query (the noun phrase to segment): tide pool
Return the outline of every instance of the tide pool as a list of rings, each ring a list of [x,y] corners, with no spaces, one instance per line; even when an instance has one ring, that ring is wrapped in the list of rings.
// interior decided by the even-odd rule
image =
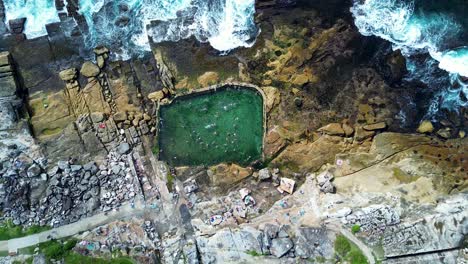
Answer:
[[[205,94],[188,96],[175,99],[170,105],[162,106],[160,110],[159,139],[160,158],[173,166],[200,165],[211,165],[223,162],[231,162],[246,166],[252,162],[262,158],[263,130],[263,99],[259,93],[251,89],[235,87],[225,87],[224,89],[209,92]]]

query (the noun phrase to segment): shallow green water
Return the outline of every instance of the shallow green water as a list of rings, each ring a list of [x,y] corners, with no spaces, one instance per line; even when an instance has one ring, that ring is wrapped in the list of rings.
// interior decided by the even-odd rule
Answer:
[[[261,95],[250,89],[235,88],[231,87],[206,94],[189,97],[177,98],[172,104],[161,107],[160,112],[159,136],[160,158],[173,166],[194,165],[210,165],[225,162],[232,162],[242,165],[247,165],[253,161],[261,159],[263,132],[263,104]]]

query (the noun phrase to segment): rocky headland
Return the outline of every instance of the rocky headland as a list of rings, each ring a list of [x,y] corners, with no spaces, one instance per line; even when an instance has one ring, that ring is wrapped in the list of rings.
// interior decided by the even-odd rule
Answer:
[[[5,21],[0,0],[0,179],[1,263],[93,263],[106,259],[114,263],[234,263],[466,263],[468,223],[468,144],[466,136],[468,117],[466,108],[441,113],[436,120],[424,120],[424,85],[403,79],[406,73],[405,58],[383,40],[361,36],[351,21],[348,1],[257,1],[256,22],[260,31],[253,47],[236,49],[222,56],[210,46],[193,38],[173,42],[151,43],[151,50],[145,56],[124,61],[115,59],[110,48],[99,46],[92,50],[83,50],[82,37],[75,29],[67,28],[69,20],[82,21],[77,13],[47,27],[48,36],[28,40],[23,33],[24,21]],[[262,94],[264,117],[263,157],[246,166],[230,163],[210,165],[171,167],[159,157],[159,109],[179,96],[226,85],[255,87]],[[61,253],[51,252],[50,245],[63,249]]]

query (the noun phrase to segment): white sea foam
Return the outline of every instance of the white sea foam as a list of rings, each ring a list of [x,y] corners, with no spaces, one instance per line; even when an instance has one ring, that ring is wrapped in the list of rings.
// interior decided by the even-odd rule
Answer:
[[[85,18],[89,27],[89,32],[85,32],[86,44],[90,47],[101,45],[106,45],[116,49],[113,54],[119,54],[121,58],[127,58],[149,49],[149,36],[154,42],[169,41],[177,41],[194,35],[200,42],[209,42],[215,49],[224,52],[240,47],[251,47],[258,32],[254,22],[255,6],[255,0],[79,0],[80,12]],[[46,34],[45,25],[59,20],[54,4],[54,0],[4,0],[6,9],[7,20],[15,18],[27,17],[25,32],[29,38],[41,36]]]
[[[24,32],[28,38],[35,38],[41,36],[48,34],[47,33],[45,25],[49,23],[58,22],[59,18],[55,7],[54,0],[4,0],[6,21],[13,19],[22,18],[26,18],[25,30]]]
[[[400,49],[405,55],[409,55],[419,52],[427,52],[435,59],[440,62],[440,67],[449,72],[467,76],[468,68],[466,61],[467,56],[467,52],[455,51],[446,48],[447,43],[451,43],[451,40],[459,35],[463,29],[449,14],[437,13],[426,14],[422,12],[415,13],[414,1],[384,0],[366,0],[364,1],[356,1],[351,9],[351,11],[355,19],[355,23],[361,34],[368,36],[374,35],[389,41],[393,43],[394,49]]]
[[[460,76],[468,76],[468,47],[460,47],[455,49],[451,46],[463,31],[462,27],[451,15],[440,12],[425,13],[421,10],[415,11],[415,0],[356,0],[351,10],[360,33],[366,36],[376,36],[391,42],[394,50],[399,49],[407,58],[408,80],[418,80],[424,83],[434,92],[434,96],[429,103],[424,118],[433,118],[441,108],[458,111],[461,106],[466,106],[467,102],[462,98],[468,96],[468,86],[462,82]],[[431,57],[417,64],[410,55],[426,53]],[[439,74],[437,67],[448,72],[448,74]]]

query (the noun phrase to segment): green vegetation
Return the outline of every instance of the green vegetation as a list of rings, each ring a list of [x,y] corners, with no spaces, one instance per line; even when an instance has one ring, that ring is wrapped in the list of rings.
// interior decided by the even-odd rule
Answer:
[[[8,240],[10,239],[22,237],[42,232],[50,229],[50,227],[46,226],[40,226],[34,225],[29,227],[23,228],[22,226],[14,225],[12,221],[10,220],[5,221],[0,227],[0,240]]]
[[[44,254],[48,264],[51,259],[59,260],[63,259],[64,263],[71,264],[133,264],[134,262],[130,258],[126,257],[119,257],[108,259],[98,258],[89,256],[85,256],[77,253],[72,250],[75,246],[79,240],[71,238],[64,242],[53,240],[36,245],[31,247],[27,250],[19,253],[27,254],[25,253],[31,254],[34,252],[34,248],[38,247],[40,253]],[[24,262],[27,263],[32,263],[32,257]]]
[[[364,255],[357,246],[350,242],[346,237],[342,235],[338,235],[335,241],[335,242],[334,246],[336,255],[341,259],[345,260],[352,264],[367,264],[368,262],[365,256]]]
[[[342,235],[338,235],[335,241],[334,247],[335,251],[339,256],[343,257],[347,255],[351,249],[351,244],[346,237]]]
[[[259,256],[263,256],[265,255],[254,250],[249,250],[245,252],[247,253],[247,254],[255,257]]]
[[[172,174],[173,173],[168,172],[167,175],[167,184],[166,182],[167,187],[170,192],[173,190],[173,186],[175,178]]]
[[[152,150],[153,155],[158,156],[159,154],[159,150],[160,152],[159,146],[157,140],[156,141],[153,146],[151,150]]]
[[[362,252],[358,249],[354,248],[349,252],[348,257],[348,258],[351,263],[352,264],[367,264],[368,262],[366,258]]]
[[[361,227],[359,226],[361,225],[353,225],[351,229],[352,233],[355,234],[359,232],[360,232]]]

